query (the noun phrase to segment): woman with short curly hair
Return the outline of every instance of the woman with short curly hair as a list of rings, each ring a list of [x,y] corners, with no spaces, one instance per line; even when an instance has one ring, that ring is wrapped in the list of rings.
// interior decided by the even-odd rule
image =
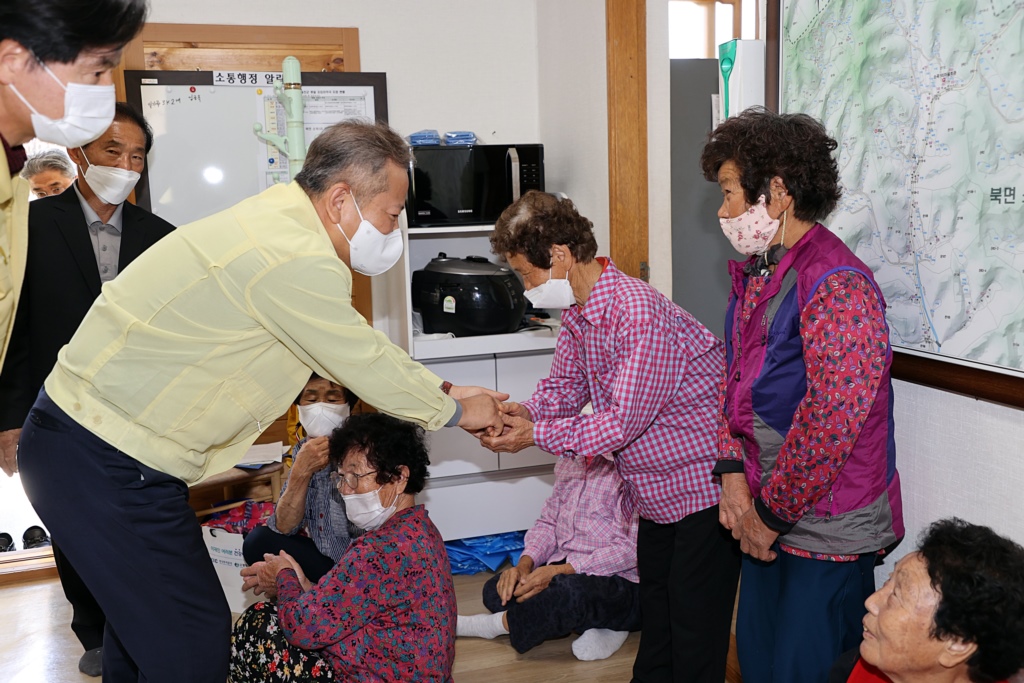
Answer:
[[[918,549],[901,559],[884,585],[867,600],[863,643],[837,660],[829,679],[829,683],[1005,683],[1011,677],[1018,682],[1024,671],[1024,549],[1012,540],[1001,536],[988,527],[972,524],[955,517],[936,521],[922,534]]]
[[[804,114],[779,115],[762,109],[750,109],[716,127],[700,156],[704,176],[722,186],[723,202],[718,214],[724,234],[746,260],[730,262],[732,286],[726,317],[727,370],[721,401],[716,472],[722,480],[721,523],[732,531],[744,554],[737,629],[740,664],[745,682],[817,683],[826,679],[832,660],[861,640],[864,599],[874,591],[873,567],[878,554],[904,535],[892,426],[891,353],[883,295],[869,268],[821,222],[834,210],[841,195],[834,141],[819,122]]]
[[[327,681],[419,681],[425,683],[446,683],[451,680],[456,622],[456,603],[450,567],[441,536],[422,505],[416,505],[414,496],[425,487],[429,462],[423,429],[379,412],[351,416],[332,433],[329,446],[332,477],[345,504],[345,512],[352,525],[362,530],[331,570],[315,584],[307,579],[300,565],[284,551],[243,570],[245,585],[276,598],[276,603],[262,602],[248,608],[236,624],[232,639],[231,680],[235,683],[276,680],[298,682]]]
[[[739,566],[738,548],[718,522],[720,489],[711,472],[715,462],[718,391],[724,364],[723,343],[695,318],[645,282],[619,271],[610,259],[598,256],[591,223],[568,199],[532,190],[507,208],[496,223],[491,246],[523,278],[527,297],[538,308],[562,309],[562,324],[549,374],[525,402],[504,404],[506,431],[499,436],[484,436],[481,443],[498,452],[515,452],[533,445],[562,458],[598,459],[610,453],[622,482],[623,512],[638,515],[636,551],[641,638],[633,671],[634,681],[686,680],[695,683],[720,683],[724,678]],[[575,629],[582,634],[573,652],[585,659],[613,654],[633,627],[633,590],[590,589],[584,600],[583,581],[576,581],[572,601],[555,620],[525,619],[530,609],[497,610],[489,638],[509,630],[514,647],[525,649],[529,636],[537,642]],[[544,550],[548,565],[517,572],[519,579],[504,583],[501,600],[484,599],[496,611],[503,601],[543,601],[534,590],[551,582],[557,593],[571,583],[553,578],[555,574],[613,575],[623,571],[621,552],[614,552],[622,523],[584,513],[589,496],[571,497],[558,525],[565,547],[593,550],[593,558]],[[576,514],[588,520],[587,535],[564,529]],[[588,488],[599,480],[593,463],[584,471]],[[594,413],[580,414],[588,402]]]

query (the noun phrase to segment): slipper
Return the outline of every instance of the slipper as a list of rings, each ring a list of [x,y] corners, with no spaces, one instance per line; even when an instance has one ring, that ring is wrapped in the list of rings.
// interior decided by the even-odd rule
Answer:
[[[23,549],[28,549],[51,546],[51,542],[50,538],[42,527],[38,526],[31,526],[23,533]]]

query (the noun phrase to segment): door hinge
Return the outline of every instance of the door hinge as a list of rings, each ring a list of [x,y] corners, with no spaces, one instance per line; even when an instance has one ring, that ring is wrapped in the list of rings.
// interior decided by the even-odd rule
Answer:
[[[650,283],[650,268],[648,262],[644,261],[640,261],[640,279],[646,282]]]

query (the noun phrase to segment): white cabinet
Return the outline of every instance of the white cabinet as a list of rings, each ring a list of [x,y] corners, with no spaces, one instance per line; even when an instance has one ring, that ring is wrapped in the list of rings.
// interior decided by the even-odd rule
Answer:
[[[483,447],[477,439],[462,429],[448,428],[429,433],[430,477],[434,479],[441,477],[491,471],[499,469],[498,455]],[[457,385],[476,385],[495,390],[495,365],[493,356],[426,362],[426,367],[443,379]]]
[[[494,226],[408,230],[403,212],[401,220],[406,247],[402,260],[388,272],[372,279],[374,326],[440,377],[457,385],[478,385],[509,393],[513,401],[527,400],[540,379],[548,374],[557,336],[557,328],[509,334],[448,339],[417,339],[413,333],[411,299],[411,273],[422,268],[441,252],[460,258],[472,255],[491,257],[489,235]],[[481,446],[478,440],[458,428],[445,428],[429,434],[430,462],[428,486],[418,498],[426,507],[446,540],[529,528],[535,520],[552,487],[554,458],[534,447],[515,454],[495,454]]]
[[[496,383],[498,390],[510,394],[510,400],[518,402],[528,399],[532,394],[539,380],[549,375],[552,354],[519,353],[496,356]],[[554,465],[555,457],[534,446],[514,454],[505,453],[499,454],[499,468],[503,470],[542,465]]]
[[[553,489],[554,475],[550,468],[545,472],[536,471],[524,476],[482,476],[476,481],[455,483],[450,479],[429,480],[426,489],[417,496],[417,502],[425,505],[445,541],[490,534],[529,529],[538,517],[543,503]]]

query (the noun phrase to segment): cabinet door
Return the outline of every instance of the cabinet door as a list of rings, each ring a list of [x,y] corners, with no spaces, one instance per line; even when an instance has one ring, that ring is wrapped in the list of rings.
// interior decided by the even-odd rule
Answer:
[[[479,440],[457,427],[441,429],[427,434],[431,465],[429,471],[432,478],[492,471],[499,469],[498,456],[481,445]],[[443,379],[457,385],[476,385],[495,390],[495,364],[493,355],[423,363],[426,367]]]
[[[548,375],[553,355],[551,352],[502,355],[496,358],[497,390],[510,394],[510,400],[519,402],[528,399],[532,394],[538,382]],[[503,453],[499,455],[500,468],[504,470],[554,463],[555,457],[534,446],[514,454]]]
[[[554,473],[490,480],[450,486],[436,486],[428,482],[426,489],[416,497],[417,502],[426,506],[432,520],[446,541],[477,536],[529,529],[538,518],[544,502],[550,495],[553,488]],[[488,475],[492,477],[507,475]]]

